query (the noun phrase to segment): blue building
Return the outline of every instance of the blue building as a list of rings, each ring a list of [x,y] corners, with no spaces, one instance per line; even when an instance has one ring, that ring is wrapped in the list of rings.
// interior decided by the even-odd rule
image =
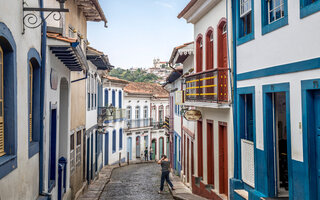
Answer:
[[[258,1],[248,0],[232,0],[233,35],[233,52],[235,89],[234,98],[234,134],[235,139],[234,148],[234,178],[230,180],[230,199],[260,199],[264,197],[296,199],[320,199],[320,142],[319,138],[320,116],[320,90],[319,86],[320,76],[320,44],[320,26],[315,26],[320,21],[320,2],[305,0],[296,1],[280,0]]]

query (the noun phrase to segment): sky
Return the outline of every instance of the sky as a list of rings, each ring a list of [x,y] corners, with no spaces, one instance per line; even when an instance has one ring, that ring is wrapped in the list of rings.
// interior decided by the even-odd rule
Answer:
[[[162,61],[168,61],[174,47],[188,42],[193,41],[193,25],[188,23],[183,19],[178,19],[177,16],[189,2],[191,0],[99,0],[108,22],[108,29],[104,28],[103,23],[91,22],[88,23],[88,38],[90,45],[98,50],[102,51],[109,56],[110,62],[113,66],[123,68],[138,67],[147,68],[153,66],[153,58],[158,58]]]

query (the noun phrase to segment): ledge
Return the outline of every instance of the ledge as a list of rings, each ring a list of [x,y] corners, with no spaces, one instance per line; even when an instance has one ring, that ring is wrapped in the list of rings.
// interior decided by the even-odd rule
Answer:
[[[0,158],[0,180],[12,171],[17,168],[17,156],[15,155],[5,155],[1,157]]]
[[[223,103],[207,102],[196,102],[186,101],[183,105],[187,106],[198,107],[213,108],[226,109],[230,109],[231,107],[230,103]]]

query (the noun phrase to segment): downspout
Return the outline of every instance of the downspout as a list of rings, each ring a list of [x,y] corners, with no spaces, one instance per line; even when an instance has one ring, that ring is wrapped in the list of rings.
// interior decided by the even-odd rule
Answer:
[[[235,0],[231,0],[232,4],[231,3],[232,13],[232,27],[233,49],[233,88],[234,92],[233,99],[233,114],[234,134],[234,153],[235,151],[234,155],[234,178],[239,179],[239,169],[239,158],[238,145],[237,128],[237,107],[238,103],[237,98],[237,59],[236,55],[237,51],[236,50],[237,46],[236,41],[236,27],[237,29],[236,22],[236,4]]]
[[[86,70],[86,74],[84,78],[82,78],[71,81],[71,83],[77,82],[83,80],[87,79],[88,75],[88,70]]]
[[[40,13],[41,21],[42,19],[43,23],[41,27],[41,31],[42,35],[41,40],[41,84],[40,92],[41,90],[40,99],[40,116],[42,120],[42,123],[40,123],[40,134],[39,149],[40,147],[39,154],[39,194],[43,194],[44,187],[43,184],[43,178],[44,174],[43,169],[43,160],[44,152],[43,154],[44,146],[43,148],[44,138],[43,133],[45,116],[44,115],[44,108],[45,88],[45,79],[46,59],[46,53],[47,39],[46,34],[47,30],[47,26],[43,12],[42,10]],[[39,0],[40,8],[43,8],[44,5],[43,0]]]

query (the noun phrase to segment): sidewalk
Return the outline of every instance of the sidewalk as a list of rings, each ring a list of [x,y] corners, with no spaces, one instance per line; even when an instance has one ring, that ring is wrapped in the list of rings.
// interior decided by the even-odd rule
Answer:
[[[169,186],[170,191],[174,198],[174,199],[183,200],[205,200],[207,199],[191,193],[193,192],[185,185],[180,181],[180,178],[172,173],[173,177],[173,180],[171,180],[174,186],[175,190],[171,190],[171,189]]]
[[[83,194],[78,197],[77,200],[99,200],[100,197],[105,187],[110,181],[110,180],[112,173],[113,170],[120,167],[119,164],[115,164],[110,166],[109,165],[102,168],[98,175],[98,176],[99,177],[94,180],[93,181],[83,193]],[[138,160],[140,161],[133,161],[129,163],[130,165],[134,164],[151,163],[156,162],[154,161],[142,161]],[[125,162],[126,163],[121,163],[121,167],[123,167],[129,165]]]

